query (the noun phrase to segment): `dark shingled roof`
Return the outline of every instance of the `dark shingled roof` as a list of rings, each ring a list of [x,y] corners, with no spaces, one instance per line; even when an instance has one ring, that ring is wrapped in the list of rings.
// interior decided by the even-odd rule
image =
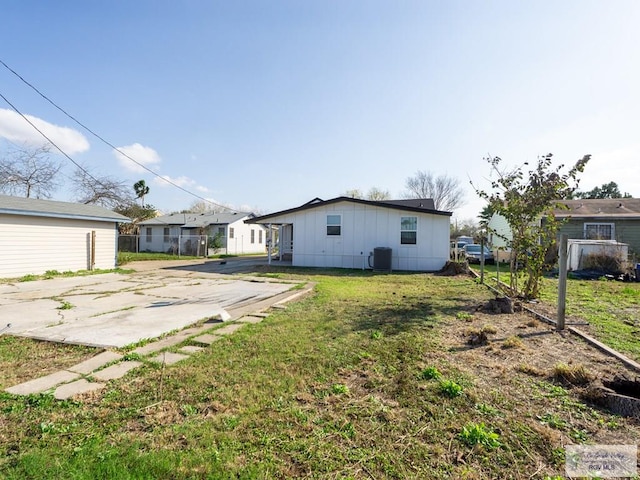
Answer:
[[[364,204],[379,207],[412,212],[428,213],[437,215],[452,216],[451,212],[435,210],[433,199],[384,200],[380,201],[365,200],[350,197],[340,196],[326,201],[316,198],[298,207],[261,216],[251,219],[246,223],[262,223],[271,218],[279,216],[315,208],[322,206],[340,202],[348,202]]]
[[[568,207],[568,209],[555,209],[554,214],[559,218],[564,218],[568,217],[575,218],[591,218],[598,217],[631,219],[636,218],[640,219],[640,199],[630,198],[622,198],[620,199],[591,199],[563,200],[558,202]]]
[[[165,215],[144,221],[139,223],[140,226],[169,225],[179,226],[185,228],[203,228],[212,225],[218,225],[229,224],[239,220],[254,215],[242,212],[227,212],[223,213],[177,213]]]
[[[129,223],[131,219],[100,206],[75,203],[19,197],[0,195],[0,214],[45,217],[77,219],[110,222]]]

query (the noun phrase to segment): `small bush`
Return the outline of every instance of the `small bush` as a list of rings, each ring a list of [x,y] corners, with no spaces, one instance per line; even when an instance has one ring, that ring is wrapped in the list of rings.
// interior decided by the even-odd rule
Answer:
[[[521,338],[517,336],[512,336],[504,340],[502,347],[506,349],[513,348],[522,348],[524,345]]]
[[[588,253],[584,258],[583,267],[586,269],[590,269],[602,271],[609,273],[616,274],[623,272],[623,259],[621,255],[614,254],[603,251],[601,252]]]
[[[349,393],[349,389],[346,385],[342,384],[334,384],[332,387],[332,392],[337,395],[340,394],[347,394]]]
[[[466,312],[462,311],[464,312],[457,312],[456,314],[456,318],[460,320],[471,321],[473,320],[473,315],[469,314],[471,313]]]
[[[442,380],[439,385],[439,392],[450,398],[454,398],[462,395],[463,391],[463,387],[457,383],[453,381],[449,380]]]
[[[441,377],[441,373],[436,367],[430,366],[426,368],[421,372],[421,378],[427,380],[436,379],[440,379]]]
[[[582,364],[570,365],[563,363],[559,363],[554,366],[553,373],[554,378],[562,382],[568,383],[572,385],[578,385],[580,386],[589,384],[593,378]]]
[[[494,432],[483,423],[475,424],[477,423],[469,423],[463,427],[458,437],[461,441],[469,446],[482,445],[488,448],[496,448],[501,446],[498,434]]]

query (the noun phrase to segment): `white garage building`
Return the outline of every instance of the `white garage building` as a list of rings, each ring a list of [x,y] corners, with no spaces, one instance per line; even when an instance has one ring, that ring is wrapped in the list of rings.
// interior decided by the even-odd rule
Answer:
[[[99,269],[111,269],[116,267],[118,223],[129,223],[128,218],[100,206],[0,195],[0,278],[9,278],[32,274],[42,274],[48,271],[56,270],[60,272]]]

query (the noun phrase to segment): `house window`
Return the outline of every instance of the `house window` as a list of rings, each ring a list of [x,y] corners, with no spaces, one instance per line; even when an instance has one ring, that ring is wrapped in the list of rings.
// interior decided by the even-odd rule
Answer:
[[[401,244],[417,244],[417,217],[401,217]]]
[[[170,228],[165,227],[163,230],[163,242],[165,243],[169,243],[170,239]]]
[[[229,238],[232,239],[234,238],[234,229],[235,228],[231,227],[229,229]]]
[[[250,243],[253,244],[255,243],[255,230],[253,229],[251,229],[250,239]]]
[[[151,243],[152,241],[152,229],[151,227],[147,227],[146,230],[146,241],[147,243]]]
[[[584,239],[607,240],[615,240],[615,224],[611,223],[584,223]]]
[[[327,236],[341,236],[341,215],[327,215]]]
[[[260,230],[258,232],[258,243],[261,244],[263,243],[263,232],[264,231]]]
[[[218,227],[218,233],[217,231],[218,235],[219,235],[223,237],[225,236],[225,227]]]

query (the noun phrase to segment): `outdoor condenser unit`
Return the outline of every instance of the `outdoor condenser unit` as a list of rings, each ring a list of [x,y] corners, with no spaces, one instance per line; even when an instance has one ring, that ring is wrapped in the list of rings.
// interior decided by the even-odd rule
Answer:
[[[373,264],[371,264],[371,255],[369,258],[369,265],[373,270],[390,271],[392,270],[392,249],[388,247],[375,247],[373,253]]]

